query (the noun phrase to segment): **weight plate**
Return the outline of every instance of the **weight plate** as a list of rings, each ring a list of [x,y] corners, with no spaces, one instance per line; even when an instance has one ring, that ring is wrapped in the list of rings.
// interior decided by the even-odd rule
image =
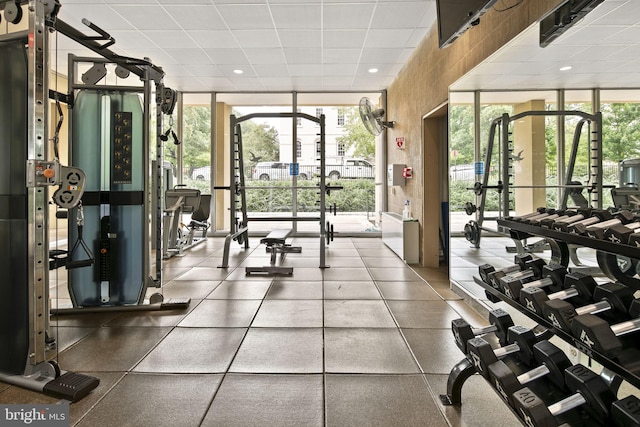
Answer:
[[[17,24],[21,21],[23,12],[20,5],[13,2],[8,2],[5,6],[4,13],[5,19],[9,22],[13,24]]]
[[[480,182],[476,182],[473,187],[473,190],[475,194],[479,196],[482,195],[483,191],[483,184]]]
[[[479,244],[480,238],[480,228],[477,222],[472,220],[467,223],[464,228],[464,234],[466,239],[471,243],[475,245]]]
[[[465,205],[464,210],[467,215],[471,215],[476,212],[477,208],[476,205],[471,202],[466,202]]]

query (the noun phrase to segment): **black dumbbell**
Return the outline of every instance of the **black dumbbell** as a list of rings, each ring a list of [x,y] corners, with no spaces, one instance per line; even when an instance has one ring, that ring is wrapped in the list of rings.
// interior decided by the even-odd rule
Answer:
[[[452,331],[457,345],[464,354],[467,354],[467,341],[478,336],[490,333],[494,333],[498,339],[501,345],[506,345],[508,328],[515,325],[512,319],[507,312],[501,309],[491,310],[489,317],[490,326],[479,328],[474,328],[465,320],[461,318],[453,320],[451,324]]]
[[[566,218],[560,218],[555,221],[551,227],[554,231],[567,231],[567,227],[572,224],[590,217],[592,213],[592,208],[579,208],[577,214]]]
[[[542,278],[532,281],[528,278],[526,279],[522,279],[515,277],[506,276],[500,279],[500,285],[504,294],[510,298],[519,301],[520,295],[520,291],[525,287],[548,288],[551,292],[560,291],[564,285],[564,279],[567,272],[566,267],[558,264],[553,264],[551,265],[545,265],[542,270]]]
[[[613,403],[611,413],[611,419],[616,427],[636,427],[640,426],[640,399],[633,394]]]
[[[554,219],[559,217],[560,216],[556,213],[559,212],[555,209],[551,208],[547,208],[544,213],[541,213],[537,215],[530,217],[522,219],[518,222],[520,222],[524,224],[538,224],[538,221],[549,217],[553,215]]]
[[[504,362],[500,360],[489,366],[489,370],[491,381],[501,396],[510,406],[514,407],[513,394],[527,384],[540,378],[545,377],[554,385],[560,389],[565,389],[564,376],[564,370],[572,365],[565,352],[545,339],[533,346],[535,360],[541,365],[536,368],[517,376]]]
[[[587,227],[596,223],[613,219],[613,214],[606,210],[597,210],[593,209],[591,213],[591,216],[580,221],[574,222],[567,226],[565,231],[575,234],[582,234]]]
[[[539,315],[543,316],[543,308],[546,301],[557,299],[562,300],[569,300],[575,305],[585,305],[592,301],[594,292],[597,284],[592,276],[578,272],[573,272],[565,276],[564,283],[565,289],[557,292],[548,294],[544,289],[535,287],[525,287],[520,292],[520,303],[529,310]]]
[[[556,299],[545,302],[543,308],[543,316],[551,322],[556,327],[567,332],[571,331],[571,326],[576,317],[587,314],[593,314],[605,311],[612,311],[626,315],[632,303],[633,299],[634,290],[626,286],[619,283],[607,283],[596,287],[593,294],[593,299],[594,303],[580,307],[575,307],[570,302]]]
[[[546,262],[540,258],[535,258],[525,262],[524,268],[520,271],[508,273],[508,274],[501,271],[490,272],[488,275],[489,284],[496,289],[504,292],[500,282],[503,278],[508,277],[521,279],[526,281],[527,279],[533,280],[542,276],[542,272]]]
[[[605,425],[609,418],[610,409],[616,398],[613,392],[602,378],[581,364],[577,364],[565,369],[565,383],[569,389],[576,393],[549,406],[526,386],[514,394],[514,402],[516,411],[521,417],[526,425],[531,427],[542,426],[558,426],[559,422],[556,417],[578,407],[584,408],[596,421],[600,425]]]
[[[628,244],[635,247],[640,247],[640,229],[639,232],[636,232],[630,235],[627,244]]]
[[[558,222],[553,222],[553,229],[557,231],[571,232],[574,226],[583,224],[590,225],[600,221],[605,221],[614,217],[609,211],[601,209],[591,209],[588,216],[583,214],[584,218],[579,220],[580,214],[572,216],[568,221]]]
[[[520,216],[514,217],[507,217],[506,219],[513,221],[519,222],[525,219],[540,215],[545,213],[547,209],[546,207],[538,207],[535,212],[531,212],[531,213]]]
[[[525,365],[531,366],[534,361],[533,347],[539,340],[538,336],[531,329],[517,325],[509,328],[508,331],[507,341],[511,344],[495,349],[493,349],[489,343],[484,339],[479,337],[471,339],[467,343],[468,357],[473,364],[477,372],[489,380],[489,366],[508,355],[513,354]]]
[[[480,278],[486,283],[490,284],[489,274],[499,272],[506,274],[521,271],[525,269],[525,263],[533,259],[533,256],[530,254],[518,254],[514,256],[514,264],[503,268],[497,269],[490,264],[483,264],[478,267]]]
[[[623,347],[622,343],[618,337],[622,335],[634,332],[640,330],[640,300],[636,299],[631,304],[629,311],[629,315],[634,319],[611,325],[604,320],[597,316],[589,314],[578,316],[573,320],[571,330],[574,337],[582,342],[585,346],[602,354],[608,357],[615,357]]]
[[[578,211],[568,209],[563,212],[559,217],[555,218],[548,217],[541,220],[539,225],[543,228],[547,228],[550,229],[552,228],[554,223],[558,221],[563,221],[569,218],[578,214]]]
[[[611,227],[606,230],[604,234],[604,239],[615,244],[623,243],[625,244],[629,242],[629,237],[640,229],[640,221],[636,221],[628,224],[618,224]]]
[[[638,218],[632,212],[624,210],[614,214],[614,218],[609,220],[600,222],[590,226],[586,227],[582,234],[586,234],[589,238],[604,239],[605,231],[609,228],[616,225],[627,224],[631,223]]]

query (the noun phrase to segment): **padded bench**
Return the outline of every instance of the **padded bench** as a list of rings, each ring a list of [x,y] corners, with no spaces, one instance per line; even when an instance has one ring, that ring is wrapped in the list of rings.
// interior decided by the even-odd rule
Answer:
[[[273,275],[279,274],[288,275],[293,275],[293,267],[285,267],[276,265],[277,254],[279,253],[282,260],[286,253],[301,253],[302,249],[301,247],[295,247],[288,244],[286,242],[287,237],[291,234],[292,230],[288,229],[276,229],[272,231],[265,237],[260,240],[260,243],[266,245],[266,250],[271,253],[270,264],[269,266],[256,267],[246,267],[245,271],[246,275],[256,274]]]

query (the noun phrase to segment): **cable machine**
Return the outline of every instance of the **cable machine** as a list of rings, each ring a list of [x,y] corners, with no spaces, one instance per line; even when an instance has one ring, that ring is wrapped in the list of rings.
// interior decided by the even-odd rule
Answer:
[[[0,35],[0,95],[2,99],[0,119],[0,146],[3,154],[0,158],[0,241],[3,246],[0,264],[0,273],[4,279],[0,285],[0,381],[35,390],[57,398],[73,401],[80,399],[99,385],[99,378],[61,370],[56,361],[47,358],[49,265],[48,246],[48,186],[60,186],[53,196],[54,202],[69,210],[78,205],[84,189],[84,173],[79,169],[61,165],[58,159],[49,160],[48,109],[48,25],[55,21],[60,4],[50,1],[30,0],[25,8],[15,2],[4,2],[4,19],[13,23],[28,19],[28,30]]]

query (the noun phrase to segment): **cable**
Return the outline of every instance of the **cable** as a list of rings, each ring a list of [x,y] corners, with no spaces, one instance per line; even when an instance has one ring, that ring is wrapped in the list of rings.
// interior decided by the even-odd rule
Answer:
[[[522,4],[524,0],[518,0],[517,2],[512,5],[508,6],[505,5],[503,9],[497,9],[494,5],[493,9],[497,12],[504,12],[514,8]],[[501,0],[501,2],[504,6],[504,1],[506,0]]]

